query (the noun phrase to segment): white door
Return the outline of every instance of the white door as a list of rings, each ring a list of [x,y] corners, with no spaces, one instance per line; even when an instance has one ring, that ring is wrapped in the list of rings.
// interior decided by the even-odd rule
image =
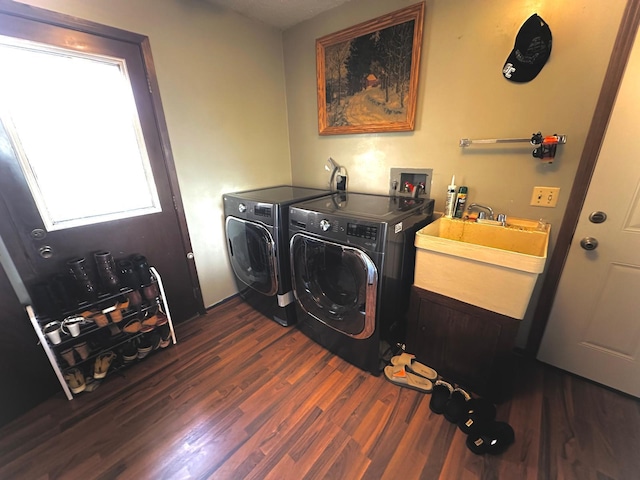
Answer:
[[[579,220],[538,355],[539,360],[629,394],[640,397],[640,164],[639,158],[640,122],[640,46],[637,36],[635,41],[584,205]],[[594,212],[605,212],[606,221],[595,224],[589,217]]]

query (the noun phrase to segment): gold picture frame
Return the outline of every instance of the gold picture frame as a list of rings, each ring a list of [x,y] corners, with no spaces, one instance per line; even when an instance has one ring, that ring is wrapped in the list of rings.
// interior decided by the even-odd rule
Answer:
[[[418,80],[422,41],[425,3],[421,2],[320,38],[316,42],[318,121],[320,135],[409,131],[414,130],[417,98]]]

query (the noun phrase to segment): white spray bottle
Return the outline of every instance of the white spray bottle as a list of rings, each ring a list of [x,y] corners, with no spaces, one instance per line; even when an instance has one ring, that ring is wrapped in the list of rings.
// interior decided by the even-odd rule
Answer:
[[[453,217],[455,208],[456,198],[456,194],[455,175],[452,176],[451,184],[447,188],[447,192],[445,204],[445,216],[451,218]]]

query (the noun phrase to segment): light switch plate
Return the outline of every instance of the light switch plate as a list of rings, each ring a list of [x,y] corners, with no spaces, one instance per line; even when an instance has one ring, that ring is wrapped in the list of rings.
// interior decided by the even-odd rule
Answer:
[[[534,206],[547,207],[556,207],[560,189],[559,187],[553,187],[535,186],[533,189],[530,205]]]

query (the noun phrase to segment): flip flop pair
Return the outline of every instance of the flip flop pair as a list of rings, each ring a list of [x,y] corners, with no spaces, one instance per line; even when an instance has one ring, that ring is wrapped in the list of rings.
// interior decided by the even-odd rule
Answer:
[[[385,367],[384,372],[385,378],[391,382],[397,385],[426,393],[432,392],[433,388],[433,383],[438,377],[437,372],[431,368],[415,360],[415,356],[411,354],[403,353],[399,355],[391,357],[391,365]]]
[[[401,355],[393,356],[390,360],[392,366],[398,366],[400,365],[405,366],[407,371],[427,379],[433,382],[438,378],[437,372],[433,369],[417,361],[415,355],[404,352]]]
[[[433,388],[433,384],[431,380],[412,373],[408,371],[405,365],[389,365],[384,368],[384,375],[387,380],[396,385],[425,393],[430,393]]]

